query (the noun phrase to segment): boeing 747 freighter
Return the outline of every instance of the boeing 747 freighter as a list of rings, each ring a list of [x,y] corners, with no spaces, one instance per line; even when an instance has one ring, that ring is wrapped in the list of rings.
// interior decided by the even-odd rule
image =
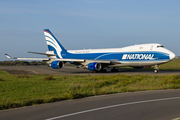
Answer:
[[[114,70],[119,67],[131,67],[139,69],[140,68],[144,68],[144,66],[154,66],[154,72],[157,73],[159,72],[158,66],[161,64],[166,63],[170,61],[175,58],[175,54],[169,50],[165,48],[164,47],[163,45],[159,44],[142,44],[124,47],[122,48],[100,49],[75,50],[66,50],[50,31],[49,29],[44,29],[44,33],[46,41],[48,47],[48,51],[46,53],[30,52],[29,53],[39,54],[43,55],[47,55],[48,58],[22,58],[12,57],[6,54],[5,54],[8,58],[12,59],[25,60],[41,60],[46,61],[46,63],[50,66],[55,69],[59,69],[64,67],[64,64],[68,62],[77,66],[78,67],[83,67],[88,69],[92,72],[104,71],[108,68],[110,67]]]

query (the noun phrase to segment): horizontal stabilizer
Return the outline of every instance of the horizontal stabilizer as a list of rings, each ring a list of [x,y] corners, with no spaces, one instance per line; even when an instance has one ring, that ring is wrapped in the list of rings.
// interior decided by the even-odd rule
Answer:
[[[5,55],[6,57],[10,59],[25,60],[45,60],[46,61],[50,59],[48,58],[23,58],[11,57],[10,55],[6,54]]]
[[[27,53],[39,54],[43,55],[52,56],[56,56],[56,54],[51,54],[43,53],[33,52],[27,51]]]

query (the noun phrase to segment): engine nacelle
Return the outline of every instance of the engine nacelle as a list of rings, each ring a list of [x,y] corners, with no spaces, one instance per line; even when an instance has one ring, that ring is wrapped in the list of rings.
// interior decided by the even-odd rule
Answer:
[[[59,69],[64,67],[64,65],[63,61],[54,61],[51,63],[51,67],[54,69]]]
[[[89,70],[97,71],[101,70],[101,64],[97,62],[92,62],[94,63],[89,63],[88,66],[87,66]]]

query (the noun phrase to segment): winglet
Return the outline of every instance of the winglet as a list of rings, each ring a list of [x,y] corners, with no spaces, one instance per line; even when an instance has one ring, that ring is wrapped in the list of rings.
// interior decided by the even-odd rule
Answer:
[[[10,59],[17,59],[17,57],[11,57],[10,55],[6,54],[5,55],[6,57]]]
[[[5,54],[6,57],[10,59],[12,59],[12,57],[7,54]]]

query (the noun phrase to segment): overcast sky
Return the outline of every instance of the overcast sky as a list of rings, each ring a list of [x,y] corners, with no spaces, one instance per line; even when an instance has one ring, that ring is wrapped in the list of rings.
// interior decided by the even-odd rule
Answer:
[[[0,7],[0,61],[8,60],[4,54],[7,53],[15,57],[47,57],[40,55],[34,55],[26,52],[26,51],[43,52],[43,53],[47,51],[47,47],[43,33],[43,29],[49,28],[51,31],[66,49],[75,50],[73,49],[114,48],[124,47],[130,45],[146,43],[159,43],[164,45],[168,49],[175,53],[178,57],[180,54],[180,0],[0,0]]]

